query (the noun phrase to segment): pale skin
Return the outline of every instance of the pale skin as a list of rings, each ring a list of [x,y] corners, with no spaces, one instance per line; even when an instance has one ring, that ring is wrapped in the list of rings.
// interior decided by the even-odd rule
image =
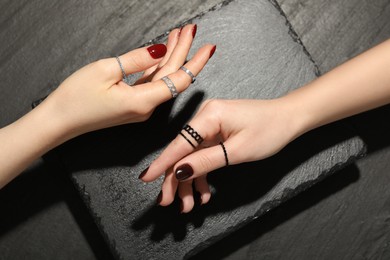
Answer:
[[[115,58],[109,58],[100,60],[83,67],[70,76],[36,108],[15,122],[0,129],[0,189],[19,174],[35,160],[50,150],[72,138],[87,132],[118,125],[143,121],[147,120],[158,105],[172,98],[171,94],[166,85],[160,79],[167,74],[174,83],[179,93],[185,90],[191,84],[191,78],[186,73],[179,69],[186,61],[196,30],[196,25],[190,24],[182,28],[172,30],[169,35],[167,45],[159,45],[157,53],[155,45],[134,50],[120,56],[126,74],[144,71],[143,76],[131,87],[122,81],[122,73]],[[203,69],[216,47],[211,44],[207,44],[198,50],[194,56],[184,65],[196,75]]]
[[[297,137],[315,128],[389,103],[390,99],[390,39],[341,65],[310,83],[280,98],[269,100],[209,100],[204,102],[195,116],[188,124],[194,128],[206,141],[195,149],[179,134],[140,177],[146,183],[154,180],[165,172],[165,178],[157,204],[164,206],[171,204],[177,191],[181,201],[181,213],[190,212],[194,206],[194,200],[192,182],[200,195],[201,205],[210,201],[211,196],[206,177],[208,173],[225,166],[225,159],[221,146],[217,144],[222,140],[226,148],[231,165],[264,159],[276,153]],[[185,179],[178,180],[177,175],[184,166],[192,168],[192,174]]]

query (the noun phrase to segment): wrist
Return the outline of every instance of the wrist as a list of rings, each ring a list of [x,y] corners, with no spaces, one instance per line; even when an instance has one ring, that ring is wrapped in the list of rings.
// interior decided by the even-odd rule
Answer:
[[[287,128],[289,129],[291,136],[291,140],[293,140],[307,132],[313,129],[313,120],[311,119],[309,111],[306,108],[303,100],[300,99],[299,95],[296,95],[297,93],[292,92],[284,96],[277,99],[280,110],[283,114],[285,119],[287,123]]]

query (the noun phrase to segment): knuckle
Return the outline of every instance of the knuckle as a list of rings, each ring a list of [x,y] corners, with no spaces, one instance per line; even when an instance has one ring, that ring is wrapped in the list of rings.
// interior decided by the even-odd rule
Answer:
[[[225,102],[222,100],[216,99],[212,99],[206,104],[205,108],[210,110],[213,111],[219,111],[223,110],[223,109],[225,106]]]
[[[206,103],[204,107],[205,115],[205,120],[209,122],[206,123],[211,123],[216,122],[216,121],[224,111],[224,110],[226,106],[225,102],[223,100],[211,99],[212,100],[208,100],[207,105]]]

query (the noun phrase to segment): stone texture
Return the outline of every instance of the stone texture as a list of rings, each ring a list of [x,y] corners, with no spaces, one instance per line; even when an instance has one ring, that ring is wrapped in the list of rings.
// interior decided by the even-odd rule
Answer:
[[[199,27],[193,50],[208,41],[218,45],[217,51],[194,85],[176,100],[165,104],[155,111],[154,116],[146,123],[123,126],[91,133],[78,138],[57,149],[59,160],[70,173],[114,253],[120,259],[148,258],[155,259],[178,259],[190,256],[246,224],[352,161],[364,151],[362,142],[349,127],[343,124],[335,124],[312,132],[297,140],[277,155],[267,160],[223,169],[208,176],[214,194],[211,203],[187,215],[178,215],[178,204],[167,208],[155,207],[154,202],[160,188],[161,180],[151,184],[143,184],[137,179],[138,175],[161,151],[193,113],[205,98],[270,98],[277,97],[312,80],[318,71],[279,9],[266,0],[258,1],[245,1],[239,0],[217,6],[215,10],[195,19]]]

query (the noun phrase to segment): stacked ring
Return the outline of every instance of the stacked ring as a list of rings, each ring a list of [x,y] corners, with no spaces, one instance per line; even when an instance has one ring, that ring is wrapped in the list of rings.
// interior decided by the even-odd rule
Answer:
[[[182,131],[183,130],[190,136],[199,144],[201,144],[203,142],[203,138],[190,126],[187,124],[183,127]],[[196,148],[195,144],[185,135],[181,132],[179,134],[194,148]]]

